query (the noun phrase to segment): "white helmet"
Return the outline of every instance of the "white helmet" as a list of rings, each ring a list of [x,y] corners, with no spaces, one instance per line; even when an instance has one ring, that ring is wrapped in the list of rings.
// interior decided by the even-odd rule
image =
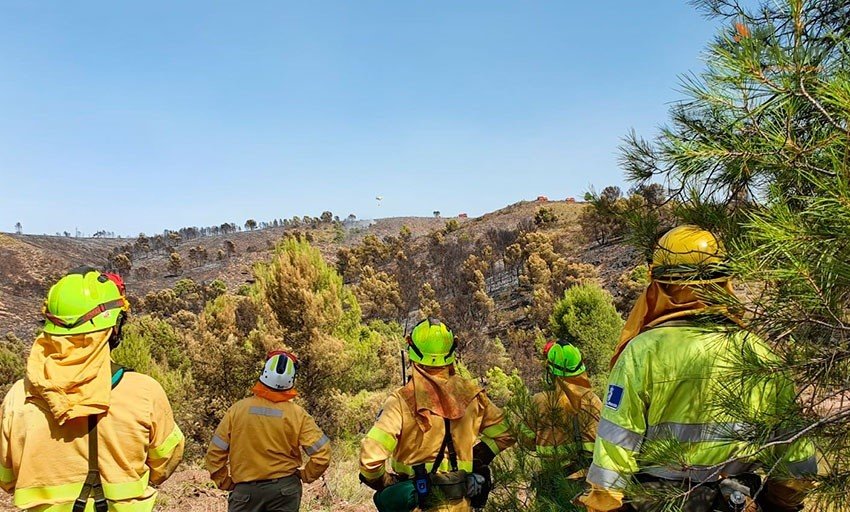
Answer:
[[[294,355],[283,351],[274,351],[269,356],[259,380],[268,387],[276,391],[286,391],[294,387],[298,365],[297,360]]]

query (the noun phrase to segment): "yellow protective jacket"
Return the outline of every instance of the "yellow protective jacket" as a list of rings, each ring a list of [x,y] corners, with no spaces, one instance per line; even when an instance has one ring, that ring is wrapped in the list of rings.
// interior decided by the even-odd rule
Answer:
[[[735,369],[743,363],[744,354],[768,360],[773,357],[768,346],[756,336],[730,323],[727,327],[698,324],[676,319],[642,332],[626,346],[610,373],[608,391],[599,425],[592,464],[587,479],[594,489],[581,500],[592,511],[618,510],[628,496],[627,485],[638,472],[659,478],[673,480],[709,481],[754,470],[760,463],[740,436],[749,427],[721,406],[723,396],[731,392],[735,398],[744,400],[748,415],[768,417],[782,407],[781,402],[793,402],[795,394],[793,384],[782,375],[754,377],[751,382],[736,375]],[[777,446],[774,452],[761,454],[778,462],[767,485],[777,489],[785,483],[816,474],[817,468],[814,446],[805,438],[792,444]],[[672,454],[667,465],[641,465],[639,456],[653,445],[676,442],[682,453]]]
[[[387,476],[387,469],[402,478],[408,478],[414,475],[413,466],[423,463],[430,472],[445,435],[445,423],[432,417],[430,430],[422,431],[402,394],[403,388],[399,388],[388,397],[375,424],[361,442],[360,459],[360,472],[363,480],[371,485],[377,482],[390,483],[393,479]],[[512,445],[515,441],[508,431],[502,411],[489,400],[484,392],[480,391],[467,406],[464,416],[450,422],[451,433],[457,456],[459,469],[471,472],[473,468],[473,446],[479,441],[486,444],[492,453],[496,454]],[[449,457],[445,457],[437,471],[451,471]],[[469,508],[468,499],[452,510],[465,510]]]
[[[297,473],[302,461],[302,449],[310,459],[300,472],[301,481],[308,483],[318,479],[329,466],[331,449],[328,437],[319,429],[314,420],[302,407],[291,401],[274,402],[254,395],[237,402],[228,410],[215,432],[206,454],[206,466],[215,484],[221,489],[230,490],[238,483],[286,477]]]
[[[149,484],[159,484],[169,477],[181,460],[184,446],[184,436],[174,421],[170,404],[162,388],[154,379],[140,373],[126,372],[111,393],[107,412],[98,423],[98,465],[110,512],[150,512],[154,508],[156,492]],[[47,404],[40,396],[28,395],[22,380],[15,383],[3,401],[2,410],[2,434],[0,438],[0,486],[6,491],[14,494],[14,505],[20,508],[40,512],[69,512],[80,493],[88,471],[88,424],[86,416],[68,419],[60,426]],[[93,502],[90,498],[86,510],[93,510]]]
[[[593,453],[594,444],[601,406],[601,401],[589,389],[588,392],[596,401],[590,400],[587,409],[576,410],[562,390],[558,389],[539,392],[532,397],[533,410],[520,427],[526,445],[533,445],[537,454],[542,457],[568,457],[577,459],[577,452]],[[579,461],[564,458],[564,462],[574,463]]]

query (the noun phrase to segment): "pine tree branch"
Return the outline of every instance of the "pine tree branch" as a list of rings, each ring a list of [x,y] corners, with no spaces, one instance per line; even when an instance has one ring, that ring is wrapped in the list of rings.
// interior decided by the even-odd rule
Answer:
[[[802,75],[799,80],[801,95],[805,98],[819,111],[824,115],[831,126],[848,136],[850,136],[850,131],[835,120],[825,108],[814,98],[810,95],[806,88],[804,78]]]
[[[809,434],[815,429],[829,425],[842,423],[850,419],[850,409],[848,409],[826,417],[819,419],[788,438],[771,441],[757,448],[753,453],[746,455],[751,458],[772,448],[789,445],[801,439]],[[738,457],[733,456],[719,463],[703,468],[704,469],[716,469],[707,480],[711,480],[721,475],[723,468],[727,465],[741,459]]]

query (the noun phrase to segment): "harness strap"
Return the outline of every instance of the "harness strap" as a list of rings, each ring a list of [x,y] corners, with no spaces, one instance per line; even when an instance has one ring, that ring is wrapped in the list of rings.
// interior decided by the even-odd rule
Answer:
[[[98,447],[97,424],[99,419],[99,415],[89,415],[88,418],[88,453],[88,471],[87,476],[80,494],[73,504],[73,512],[84,512],[88,499],[91,498],[94,500],[94,507],[96,512],[108,512],[108,505],[104,493],[100,473],[98,467]]]
[[[88,472],[80,494],[74,502],[72,512],[84,512],[89,498],[94,499],[94,507],[96,512],[108,512],[108,504],[104,492],[98,465],[98,444],[97,425],[101,415],[89,415],[87,419],[88,423]],[[112,363],[112,381],[111,385],[113,389],[118,385],[126,372],[125,368]]]
[[[452,471],[458,471],[458,465],[457,456],[450,430],[450,421],[448,418],[444,418],[444,428],[445,430],[442,444],[436,457],[432,467],[431,473],[436,473],[438,470],[444,459],[446,450],[448,450],[450,466]]]
[[[450,465],[452,471],[458,471],[458,460],[456,451],[451,434],[450,427],[450,423],[448,419],[444,419],[445,423],[445,438],[447,442],[447,446],[448,450]]]

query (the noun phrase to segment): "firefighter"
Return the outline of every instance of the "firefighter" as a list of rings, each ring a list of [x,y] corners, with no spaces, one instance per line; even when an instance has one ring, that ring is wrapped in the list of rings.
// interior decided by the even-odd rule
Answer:
[[[767,344],[743,327],[742,322],[724,306],[723,294],[733,295],[722,246],[713,234],[690,224],[672,229],[658,240],[651,265],[651,282],[634,307],[626,323],[614,357],[593,456],[587,479],[593,489],[579,500],[591,511],[608,511],[625,509],[648,510],[658,506],[649,495],[687,495],[686,510],[754,510],[753,496],[764,510],[784,512],[800,509],[808,478],[817,472],[814,446],[806,439],[776,446],[776,465],[763,485],[756,473],[759,464],[744,455],[748,447],[740,433],[748,427],[730,412],[714,405],[717,398],[729,391],[755,414],[769,414],[794,400],[794,387],[781,372],[751,382],[734,376],[736,367],[741,368],[748,354],[768,360],[773,357]],[[646,464],[646,453],[663,452],[666,460]]]
[[[302,483],[310,483],[318,479],[329,466],[331,451],[329,439],[319,428],[312,417],[299,405],[292,401],[298,395],[295,386],[298,366],[297,357],[285,351],[274,351],[269,354],[262,373],[252,389],[253,396],[240,400],[230,407],[215,432],[206,455],[206,466],[214,483],[221,489],[231,491],[228,498],[228,512],[295,512],[299,510],[302,494]],[[301,469],[302,451],[310,458]]]
[[[520,439],[524,446],[533,447],[541,462],[541,470],[534,478],[532,484],[538,497],[556,503],[567,503],[572,496],[558,496],[565,484],[562,479],[583,481],[592,456],[595,437],[601,409],[601,401],[593,391],[579,349],[565,340],[551,340],[544,346],[543,353],[546,363],[546,381],[553,388],[534,394],[528,415],[520,426]]]
[[[374,498],[378,511],[436,510],[461,512],[483,507],[489,492],[489,464],[497,454],[513,444],[501,410],[490,402],[485,393],[477,384],[457,374],[454,367],[456,343],[453,333],[439,321],[427,318],[415,326],[407,340],[412,375],[408,382],[389,396],[374,426],[361,442],[360,459],[360,480],[377,491]]]
[[[13,495],[14,505],[21,509],[55,512],[111,511],[148,512],[153,510],[157,493],[149,484],[160,484],[169,477],[181,460],[185,438],[174,421],[169,402],[161,386],[149,376],[120,367],[111,361],[110,351],[118,346],[129,307],[121,277],[83,266],[70,272],[50,288],[43,310],[45,323],[29,354],[25,378],[15,383],[5,398],[2,407],[2,434],[0,438],[0,486]]]

